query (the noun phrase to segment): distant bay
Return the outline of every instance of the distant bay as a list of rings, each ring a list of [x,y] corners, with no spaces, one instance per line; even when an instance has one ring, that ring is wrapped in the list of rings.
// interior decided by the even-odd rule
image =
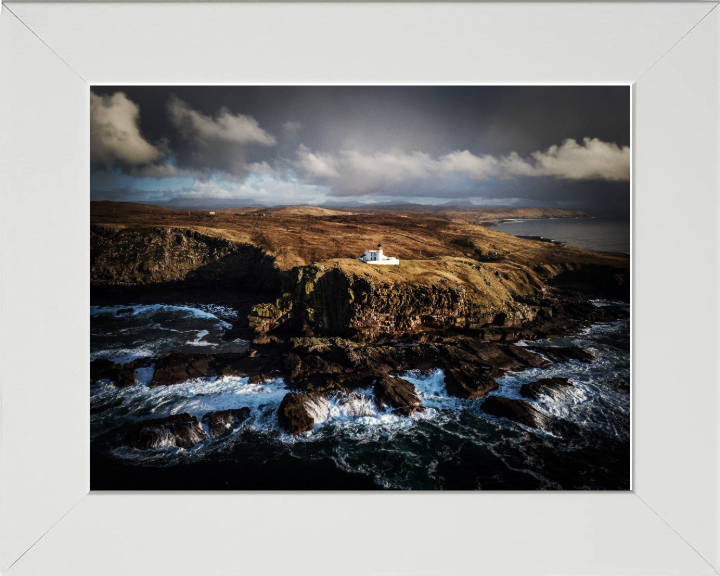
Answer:
[[[504,221],[491,226],[496,230],[517,236],[539,236],[546,239],[559,241],[568,246],[585,249],[630,254],[630,223],[629,219],[602,217],[591,218],[572,218],[513,220]]]

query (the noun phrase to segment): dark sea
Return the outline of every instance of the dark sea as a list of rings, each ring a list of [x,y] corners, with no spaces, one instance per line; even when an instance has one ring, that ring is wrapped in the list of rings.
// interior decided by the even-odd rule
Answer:
[[[577,346],[590,350],[598,358],[594,364],[571,362],[506,374],[494,394],[518,399],[521,384],[552,375],[568,378],[575,385],[571,393],[557,399],[542,397],[536,404],[541,411],[572,423],[577,433],[562,437],[481,413],[482,400],[466,400],[448,396],[442,369],[427,374],[411,371],[400,375],[414,383],[428,411],[407,419],[376,408],[371,389],[355,391],[350,397],[329,399],[316,407],[314,430],[295,437],[278,427],[276,410],[287,391],[281,378],[254,385],[241,377],[198,378],[173,386],[149,388],[154,366],[138,369],[136,385],[121,389],[104,380],[90,388],[92,490],[363,490],[367,489],[426,490],[628,490],[630,486],[630,344],[628,319],[593,325],[580,334],[518,345]],[[123,363],[138,357],[159,357],[173,350],[204,352],[234,352],[245,348],[246,342],[222,338],[236,316],[231,308],[191,305],[96,306],[91,308],[91,359],[106,358]],[[201,419],[206,412],[248,406],[252,416],[228,437],[204,441],[189,449],[170,447],[141,451],[128,447],[124,437],[128,428],[139,421],[187,412]],[[595,301],[598,306],[614,303],[628,307],[626,302]]]
[[[624,219],[605,217],[593,217],[591,218],[571,218],[516,220],[509,220],[492,226],[495,230],[518,236],[539,236],[547,239],[561,241],[564,245],[585,249],[611,252],[630,253],[630,219]]]

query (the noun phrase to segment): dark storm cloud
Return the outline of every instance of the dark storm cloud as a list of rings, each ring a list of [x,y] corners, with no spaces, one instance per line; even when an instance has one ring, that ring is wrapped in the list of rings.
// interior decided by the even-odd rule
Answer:
[[[250,150],[257,146],[273,147],[276,143],[275,138],[260,127],[258,121],[251,116],[232,112],[224,106],[211,115],[195,109],[172,93],[166,107],[168,116],[174,128],[181,138],[177,150],[177,164],[202,172],[221,171],[233,176],[240,177],[247,175],[250,162],[248,160]]]
[[[94,98],[104,103],[124,94],[124,112],[113,116],[106,139],[92,134],[93,164],[118,166],[127,175],[158,178],[193,177],[202,182],[214,179],[212,186],[198,184],[190,191],[185,187],[166,194],[214,194],[249,199],[255,191],[296,187],[323,192],[315,201],[379,195],[385,198],[484,199],[495,202],[523,202],[576,207],[603,206],[605,211],[625,212],[629,195],[629,87],[178,87],[94,87]]]

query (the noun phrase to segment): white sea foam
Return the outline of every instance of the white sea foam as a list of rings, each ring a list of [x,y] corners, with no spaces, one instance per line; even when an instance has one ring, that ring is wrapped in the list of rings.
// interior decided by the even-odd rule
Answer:
[[[209,331],[205,330],[196,333],[196,339],[192,341],[188,341],[187,344],[195,346],[211,346],[215,347],[219,344],[211,342],[205,341],[202,339],[209,334]]]
[[[568,378],[574,387],[565,389],[555,398],[544,394],[534,403],[540,410],[553,416],[567,420],[588,429],[595,429],[607,435],[622,438],[629,438],[629,397],[627,393],[612,388],[603,383],[612,380],[627,381],[629,377],[629,368],[626,357],[616,350],[601,343],[596,337],[615,333],[626,328],[626,319],[610,323],[596,324],[583,334],[561,338],[537,341],[538,345],[577,346],[592,351],[597,360],[590,364],[574,361],[550,365],[543,369],[535,368],[509,374],[497,380],[500,387],[496,394],[511,398],[527,400],[518,394],[522,384],[552,377]]]
[[[188,305],[187,306],[165,305],[164,304],[140,305],[136,304],[125,306],[118,305],[114,306],[91,306],[90,309],[91,316],[108,315],[118,316],[117,312],[121,310],[132,310],[126,314],[135,317],[148,317],[161,312],[172,312],[179,313],[201,319],[208,319],[215,320],[221,325],[226,328],[230,328],[231,324],[221,319],[215,314],[202,308],[207,308],[222,309],[224,312],[230,310],[223,307],[198,305],[197,307]]]
[[[228,318],[234,320],[238,318],[238,311],[226,306],[213,304],[185,304],[184,306],[200,310],[211,314],[220,318]]]
[[[409,371],[402,374],[402,378],[414,384],[417,392],[421,399],[428,398],[444,398],[448,397],[446,387],[444,380],[444,371],[440,369],[436,369],[429,373],[425,374],[415,371]]]
[[[100,350],[91,353],[90,357],[91,361],[97,359],[107,359],[117,363],[125,364],[136,359],[150,357],[154,355],[154,350],[146,346],[140,346],[136,348],[124,348]]]
[[[152,379],[154,372],[154,364],[149,367],[137,368],[136,371],[136,384],[143,386],[148,386]]]

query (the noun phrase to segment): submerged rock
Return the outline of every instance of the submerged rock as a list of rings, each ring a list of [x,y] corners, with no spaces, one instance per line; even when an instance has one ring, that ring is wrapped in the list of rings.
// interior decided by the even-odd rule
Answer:
[[[209,429],[211,438],[217,438],[230,432],[250,417],[251,411],[247,406],[239,409],[231,409],[206,413],[202,418],[202,423],[207,424]]]
[[[500,387],[494,379],[484,374],[478,369],[474,367],[469,367],[465,368],[449,369],[445,371],[445,383],[449,395],[467,399],[473,399],[481,397],[489,392]]]
[[[540,429],[565,438],[582,434],[581,428],[576,424],[542,413],[530,401],[512,399],[498,396],[490,396],[483,402],[482,411],[493,416],[506,418],[533,428]]]
[[[578,347],[533,347],[534,350],[544,355],[552,361],[555,362],[566,362],[574,359],[586,363],[591,363],[595,361],[595,357],[589,352]]]
[[[553,398],[561,397],[567,392],[568,388],[572,388],[575,386],[566,378],[553,377],[539,380],[535,382],[527,383],[522,385],[519,392],[521,396],[535,400],[543,395],[547,395]]]
[[[150,387],[179,384],[190,379],[208,376],[213,372],[213,357],[209,355],[194,354],[179,352],[175,352],[157,361],[152,379],[150,383]]]
[[[393,408],[397,408],[416,407],[421,406],[422,402],[415,389],[415,386],[410,382],[401,378],[383,377],[376,382],[374,388],[375,401],[378,406],[383,409],[389,406]]]
[[[127,438],[131,447],[141,450],[145,450],[160,447],[168,447],[175,446],[185,448],[189,448],[201,441],[208,439],[207,435],[200,425],[196,417],[183,413],[164,418],[147,420],[139,423],[128,431]]]
[[[482,411],[493,416],[507,418],[530,427],[545,429],[551,425],[552,418],[542,413],[535,408],[531,402],[507,398],[499,396],[490,396],[483,402]]]
[[[278,421],[282,428],[292,434],[298,434],[310,430],[314,425],[315,421],[311,414],[307,403],[310,399],[308,394],[289,392],[283,399],[278,410]]]

